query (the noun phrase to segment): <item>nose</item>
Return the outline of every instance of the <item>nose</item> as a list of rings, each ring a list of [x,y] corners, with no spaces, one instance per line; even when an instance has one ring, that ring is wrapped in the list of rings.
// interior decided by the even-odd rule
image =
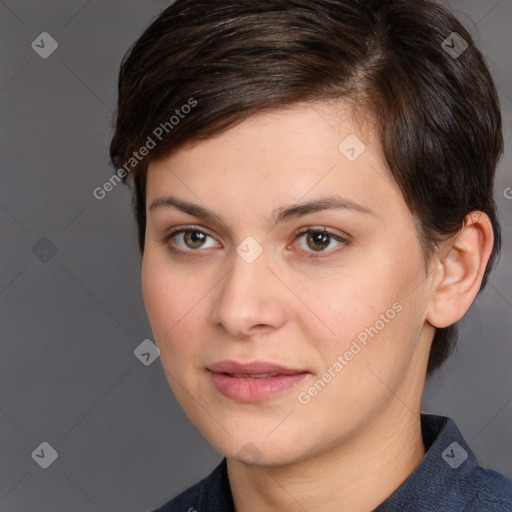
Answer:
[[[215,325],[221,326],[235,338],[239,339],[248,337],[256,333],[270,332],[281,327],[285,323],[287,314],[286,307],[286,288],[279,280],[269,266],[269,261],[264,251],[255,261],[249,262],[243,259],[239,254],[235,254],[232,268],[215,288],[217,292],[211,318]]]

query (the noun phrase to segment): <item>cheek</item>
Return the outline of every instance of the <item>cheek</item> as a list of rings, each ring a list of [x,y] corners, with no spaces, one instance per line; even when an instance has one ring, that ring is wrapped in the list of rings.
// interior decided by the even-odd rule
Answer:
[[[368,321],[375,320],[391,306],[399,294],[399,280],[394,276],[391,268],[376,261],[348,269],[342,269],[338,272],[333,273],[329,278],[314,282],[309,281],[299,289],[297,294],[301,297],[310,310],[314,312],[339,336],[343,338],[352,335],[359,329],[363,328]]]
[[[396,257],[382,254],[377,258],[366,261],[357,268],[344,272],[332,279],[317,283],[317,287],[310,283],[302,287],[300,293],[308,300],[303,300],[322,321],[314,324],[320,326],[322,334],[317,336],[315,343],[321,353],[325,364],[329,365],[348,350],[357,351],[357,357],[353,357],[366,367],[372,360],[385,362],[390,358],[396,358],[397,352],[404,349],[403,345],[410,339],[418,313],[409,293],[417,273],[412,265],[404,265],[404,261],[397,261]],[[307,318],[302,319],[302,328],[308,332],[308,337],[313,336],[311,324]]]
[[[207,293],[215,285],[196,272],[190,273],[183,272],[163,255],[156,251],[147,250],[143,259],[141,275],[143,297],[147,313],[155,338],[155,342],[161,351],[161,357],[165,368],[173,373],[180,372],[184,369],[183,361],[193,362],[201,351],[200,340],[206,338],[200,334],[206,329],[206,316],[205,306]]]
[[[159,342],[163,342],[163,336],[184,316],[186,306],[189,302],[186,292],[191,289],[190,283],[186,284],[179,279],[168,262],[163,261],[163,259],[150,250],[146,250],[143,258],[141,274],[141,283],[145,306],[153,331]]]

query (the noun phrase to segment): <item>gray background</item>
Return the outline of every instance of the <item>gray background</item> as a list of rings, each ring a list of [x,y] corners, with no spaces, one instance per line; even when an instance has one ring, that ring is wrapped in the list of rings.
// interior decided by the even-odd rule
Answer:
[[[140,263],[128,189],[120,184],[101,201],[91,195],[114,171],[108,166],[108,149],[116,91],[117,70],[122,55],[153,18],[168,5],[169,1],[37,1],[9,0],[0,3],[0,128],[1,132],[0,241],[0,510],[4,512],[80,512],[149,511],[206,475],[222,457],[196,431],[180,409],[169,388],[159,360],[145,367],[132,351],[152,333],[145,314],[140,289]],[[456,354],[426,386],[424,411],[452,416],[482,463],[512,477],[512,371],[512,273],[511,226],[512,202],[502,192],[512,185],[511,161],[512,109],[512,0],[494,1],[452,1],[448,3],[469,29],[486,56],[500,91],[504,118],[507,153],[499,168],[496,191],[504,233],[503,255],[487,286],[462,323],[462,341]],[[45,30],[57,40],[59,47],[48,59],[42,59],[30,45]],[[58,459],[47,469],[42,469],[30,455],[44,441],[58,451]]]

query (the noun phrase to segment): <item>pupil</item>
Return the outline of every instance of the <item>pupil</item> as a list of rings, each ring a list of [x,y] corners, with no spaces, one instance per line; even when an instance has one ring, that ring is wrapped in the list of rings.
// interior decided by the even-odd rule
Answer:
[[[185,235],[185,240],[186,244],[193,247],[194,248],[200,247],[200,246],[204,240],[205,235],[203,233],[197,232],[186,232]],[[190,244],[188,243],[191,242]]]
[[[320,245],[321,249],[326,247],[330,244],[328,244],[329,235],[325,233],[314,233],[310,235],[310,236],[313,241],[313,242],[317,247],[311,247],[316,250]]]

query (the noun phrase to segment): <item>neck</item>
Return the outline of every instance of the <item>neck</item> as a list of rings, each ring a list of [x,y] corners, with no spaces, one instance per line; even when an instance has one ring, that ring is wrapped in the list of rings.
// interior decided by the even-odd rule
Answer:
[[[342,510],[353,512],[367,512],[374,509],[399,487],[420,463],[425,454],[421,431],[420,406],[414,412],[402,405],[389,410],[385,416],[376,418],[367,424],[356,437],[347,443],[336,446],[320,454],[283,466],[249,467],[233,459],[227,459],[228,475],[236,512],[258,512],[262,510],[278,510],[282,512],[295,512],[299,510],[316,510],[320,512],[331,512]]]

